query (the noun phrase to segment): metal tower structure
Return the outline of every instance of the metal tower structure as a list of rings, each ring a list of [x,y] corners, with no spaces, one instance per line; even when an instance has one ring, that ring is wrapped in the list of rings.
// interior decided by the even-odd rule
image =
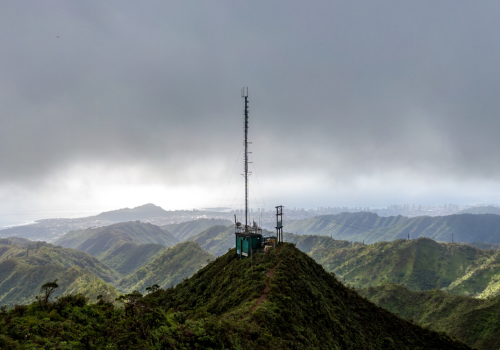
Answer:
[[[236,248],[237,253],[240,257],[247,256],[252,256],[254,250],[259,250],[261,248],[263,240],[260,227],[254,222],[249,225],[248,214],[248,177],[252,174],[248,169],[248,154],[252,152],[248,152],[248,145],[252,143],[248,141],[248,126],[249,122],[248,103],[248,88],[243,88],[241,94],[245,101],[244,114],[244,171],[243,175],[245,180],[245,221],[243,227],[240,222],[235,222]]]
[[[248,86],[245,93],[245,88],[242,88],[242,96],[245,100],[244,117],[244,167],[245,189],[245,228],[248,228],[248,178],[249,174],[248,167],[248,122],[249,118],[248,111]]]
[[[283,241],[283,205],[279,205],[281,206],[276,206],[276,238],[278,243],[282,243]]]

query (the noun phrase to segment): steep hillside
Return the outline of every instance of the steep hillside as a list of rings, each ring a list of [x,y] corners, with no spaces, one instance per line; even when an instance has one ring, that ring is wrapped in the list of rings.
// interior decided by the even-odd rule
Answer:
[[[464,275],[451,283],[445,290],[452,294],[471,296],[482,298],[486,298],[491,296],[500,295],[500,251],[496,250],[488,259],[478,266],[473,268],[468,269]]]
[[[452,296],[442,291],[436,290],[424,292],[413,292],[402,286],[390,284],[384,284],[378,287],[364,289],[359,292],[376,304],[406,319],[411,319],[419,324],[439,332],[445,332],[471,346],[479,349],[490,350],[495,350],[500,348],[500,302],[500,296],[486,300],[457,296]]]
[[[334,272],[347,283],[359,288],[370,286],[377,286],[386,281],[397,284],[403,284],[416,291],[447,287],[453,282],[481,266],[495,255],[495,251],[484,251],[468,245],[449,243],[439,243],[427,238],[422,238],[414,240],[398,240],[390,242],[379,242],[372,245],[364,245],[358,242],[346,248],[336,249],[320,248],[313,250],[309,255],[328,270]]]
[[[230,226],[216,225],[196,235],[189,238],[189,241],[197,242],[202,248],[211,253],[217,256],[220,256],[226,253],[227,251],[235,246],[234,226]]]
[[[159,254],[167,248],[165,246],[158,244],[139,244],[127,242],[116,242],[112,249],[98,255],[99,259],[112,268],[121,275],[125,276],[130,274],[149,263]]]
[[[228,226],[233,224],[231,221],[223,219],[200,219],[184,222],[177,224],[172,224],[160,227],[173,234],[179,241],[183,241],[204,231],[208,229],[213,226],[220,225],[224,226]]]
[[[173,235],[157,226],[147,223],[142,223],[138,221],[115,224],[108,226],[92,229],[72,231],[63,236],[55,241],[56,244],[81,250],[87,252],[110,266],[123,275],[129,274],[153,260],[156,255],[166,247],[175,245],[179,242]]]
[[[153,291],[144,297],[137,293],[124,296],[125,307],[117,310],[112,304],[102,303],[84,306],[74,297],[45,306],[34,304],[26,309],[13,309],[7,313],[0,313],[0,344],[12,349],[19,344],[49,348],[62,347],[62,342],[81,348],[145,349],[149,348],[206,349],[426,349],[470,349],[465,345],[446,336],[420,327],[404,320],[369,302],[343,285],[310,258],[290,244],[284,244],[279,250],[256,255],[254,259],[236,259],[234,249],[199,271],[192,277],[173,288]],[[42,326],[42,321],[50,318],[50,327]],[[29,324],[31,329],[28,337],[24,331]]]
[[[112,283],[118,279],[118,274],[110,268],[85,252],[67,248],[57,247],[49,244],[34,243],[29,249],[13,245],[0,245],[0,305],[16,303],[22,304],[33,301],[41,286],[47,282],[59,278],[61,287],[57,293],[73,291],[78,291],[92,298],[96,293],[113,296],[117,294],[114,288],[105,282]]]
[[[410,324],[362,299],[353,291],[345,287],[310,258],[290,244],[285,244],[277,251],[256,255],[254,260],[246,259],[238,260],[232,250],[175,288],[159,294],[157,301],[162,307],[183,310],[204,310],[210,314],[225,318],[227,327],[241,337],[244,331],[245,338],[238,343],[247,348],[289,348],[306,349],[310,348],[341,349],[406,349],[459,348],[463,346],[439,335]]]
[[[202,249],[196,242],[183,242],[173,247],[166,249],[151,262],[130,275],[125,277],[117,283],[117,289],[122,292],[132,292],[134,289],[140,292],[144,292],[146,287],[157,284],[162,288],[167,288],[176,285],[184,279],[192,275],[211,260],[215,259],[215,256]]]
[[[425,216],[412,218],[400,216],[380,217],[376,214],[367,212],[358,213],[343,213],[336,215],[325,215],[302,220],[293,221],[286,224],[286,230],[297,234],[314,235],[325,235],[336,239],[372,243],[380,241],[388,241],[398,239],[406,239],[409,233],[411,239],[422,237],[432,238],[441,241],[451,241],[453,232],[454,242],[470,242],[477,241],[489,243],[500,243],[500,215],[489,214],[479,215],[467,214],[432,217]]]

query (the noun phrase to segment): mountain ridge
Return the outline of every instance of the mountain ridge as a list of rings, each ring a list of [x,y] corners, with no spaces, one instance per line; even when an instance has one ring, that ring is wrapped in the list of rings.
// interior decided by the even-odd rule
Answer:
[[[61,237],[54,242],[63,246],[81,250],[86,252],[97,258],[122,274],[122,276],[132,273],[139,268],[153,260],[155,256],[165,248],[177,244],[178,240],[173,235],[157,226],[149,223],[142,223],[138,221],[132,221],[130,222],[118,223],[107,226],[91,229],[72,231]]]
[[[7,304],[21,304],[33,301],[43,283],[59,278],[61,287],[55,295],[72,290],[78,290],[94,300],[98,293],[115,297],[118,296],[116,289],[107,283],[112,283],[119,278],[118,274],[109,267],[87,253],[75,249],[58,247],[44,242],[33,242],[32,247],[22,247],[14,245],[0,245],[0,305]]]
[[[357,213],[343,213],[336,215],[326,215],[289,222],[286,226],[286,231],[297,234],[324,235],[337,239],[369,243],[373,243],[381,241],[392,241],[396,239],[407,239],[409,234],[411,239],[423,237],[431,238],[441,241],[452,241],[453,237],[455,242],[471,242],[478,241],[488,243],[500,243],[500,215],[490,214],[463,214],[434,217],[422,216],[410,218],[402,216],[381,217],[374,213],[364,212]]]
[[[481,268],[490,259],[497,255],[496,251],[486,251],[465,244],[449,243],[440,243],[427,238],[421,238],[414,240],[402,240],[377,242],[372,245],[366,245],[356,242],[339,249],[318,248],[313,250],[309,255],[328,270],[334,272],[350,284],[358,288],[380,285],[384,281],[405,285],[412,290],[426,290],[449,287],[454,282],[474,271]]]
[[[284,243],[276,249],[244,259],[237,259],[234,249],[215,260],[175,287],[164,290],[151,285],[146,296],[133,292],[120,298],[124,305],[120,308],[101,300],[95,304],[85,305],[86,301],[77,296],[69,296],[44,305],[36,303],[23,308],[16,308],[0,313],[0,343],[14,349],[17,345],[52,348],[66,344],[82,348],[207,348],[267,349],[434,349],[465,350],[469,347],[442,334],[415,325],[396,316],[361,297],[353,290],[346,287],[313,260],[291,244]],[[31,323],[29,336],[22,330]],[[42,327],[42,322],[51,322],[51,327]]]

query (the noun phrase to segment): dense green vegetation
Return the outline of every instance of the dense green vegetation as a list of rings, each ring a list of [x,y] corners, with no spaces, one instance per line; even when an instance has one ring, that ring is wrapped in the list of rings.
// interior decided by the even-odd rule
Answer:
[[[71,293],[77,291],[94,300],[97,295],[101,294],[115,297],[118,293],[108,284],[118,279],[118,274],[107,266],[88,254],[74,249],[63,248],[41,242],[33,242],[29,247],[22,247],[15,245],[0,245],[0,305],[7,304],[24,304],[32,301],[43,283],[57,278],[61,281],[57,296],[61,293]]]
[[[441,241],[451,241],[453,232],[455,242],[470,242],[477,241],[489,243],[500,243],[500,215],[489,214],[479,215],[467,214],[432,217],[425,216],[410,218],[402,216],[380,217],[376,214],[367,212],[358,213],[343,213],[336,215],[325,215],[302,220],[293,221],[286,224],[286,230],[297,234],[314,235],[325,235],[336,239],[370,243],[381,241],[390,241],[398,239],[406,239],[409,233],[411,239],[422,237],[432,238]]]
[[[113,286],[125,293],[135,290],[143,292],[148,285],[158,284],[164,288],[174,286],[197,271],[215,257],[200,247],[198,243],[192,242],[184,242],[170,248],[159,245],[148,244],[136,245],[137,261],[144,258],[140,255],[141,249],[148,254],[150,246],[161,247],[160,251],[154,257],[151,262],[145,264],[120,280],[120,274],[87,253],[75,249],[58,247],[44,242],[31,242],[28,248],[14,245],[2,245],[13,241],[9,239],[3,239],[0,243],[0,304],[25,304],[31,302],[36,295],[36,291],[45,281],[58,278],[61,282],[57,294],[64,293],[82,294],[94,301],[99,294],[115,299],[118,294]],[[120,268],[124,269],[126,261],[132,261],[133,257],[129,257],[121,262]],[[134,266],[140,265],[136,261]]]
[[[147,223],[142,223],[138,221],[119,223],[108,226],[91,229],[72,231],[61,237],[55,241],[56,244],[81,250],[86,252],[97,258],[114,269],[122,275],[130,274],[153,260],[156,255],[166,247],[174,245],[178,243],[177,239],[170,233],[157,226]]]
[[[106,252],[106,254],[100,254],[99,257],[102,261],[119,273],[120,275],[125,276],[130,274],[149,263],[159,254],[167,248],[165,246],[158,244],[139,244],[127,242],[122,242],[115,244],[114,249]]]
[[[491,296],[500,295],[500,250],[492,251],[492,255],[488,259],[478,266],[468,269],[464,275],[449,285],[445,290],[453,294],[486,298]]]
[[[500,294],[500,250],[484,250],[473,247],[477,245],[491,249],[493,244],[463,244],[438,242],[425,238],[408,241],[404,240],[398,240],[391,242],[380,242],[370,245],[365,245],[361,243],[336,240],[326,236],[284,234],[285,241],[295,243],[299,249],[307,253],[328,270],[334,272],[343,280],[356,288],[363,288],[369,286],[378,286],[384,282],[388,282],[405,285],[412,290],[418,291],[439,288],[455,295],[470,296],[484,298]]]
[[[205,218],[201,219],[193,220],[176,224],[172,224],[160,227],[173,234],[179,241],[183,241],[188,239],[216,225],[229,226],[233,224],[231,221],[224,219],[212,219],[214,218],[206,219]]]
[[[410,291],[406,287],[387,283],[377,287],[369,287],[358,292],[373,302],[406,319],[410,319],[419,324],[432,330],[445,332],[471,346],[479,349],[490,350],[500,349],[500,295],[494,298],[482,299],[450,295],[442,291],[436,290],[421,292]]]
[[[37,347],[69,349],[97,348],[122,349],[170,348],[175,349],[422,349],[469,349],[466,345],[452,340],[446,335],[433,332],[406,321],[367,301],[343,285],[306,255],[290,244],[284,244],[280,250],[256,255],[253,260],[236,258],[234,249],[197,272],[194,276],[173,288],[162,290],[152,286],[145,297],[138,293],[132,293],[122,297],[124,309],[102,300],[89,306],[79,295],[63,297],[47,304],[39,303],[0,312],[0,346],[6,349]]]
[[[147,287],[157,283],[162,288],[167,288],[176,285],[186,278],[191,276],[202,267],[215,258],[215,256],[209,253],[200,247],[198,243],[192,242],[184,242],[166,249],[151,262],[118,282],[116,286],[119,291],[124,292],[131,292],[135,290],[144,293]]]
[[[314,259],[328,270],[334,272],[347,283],[359,288],[370,286],[377,286],[386,281],[397,284],[402,284],[415,291],[449,287],[454,283],[485,266],[492,266],[492,259],[498,255],[497,251],[485,251],[468,245],[452,243],[439,243],[427,238],[421,238],[414,240],[398,240],[391,242],[379,242],[372,245],[364,245],[360,243],[352,243],[347,247],[339,249],[316,248],[310,254]],[[495,274],[500,275],[500,268],[495,270],[488,269],[491,278]],[[455,287],[456,293],[465,294],[463,289]],[[469,295],[477,295],[480,291],[473,292],[469,289]]]

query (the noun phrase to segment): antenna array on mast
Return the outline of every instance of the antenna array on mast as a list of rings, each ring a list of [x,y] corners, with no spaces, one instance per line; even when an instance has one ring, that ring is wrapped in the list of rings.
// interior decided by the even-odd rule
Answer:
[[[245,88],[242,88],[242,96],[245,100],[244,117],[244,168],[245,190],[245,231],[247,231],[248,225],[248,178],[249,174],[248,167],[248,121],[249,117],[248,112],[248,86],[245,94]]]
[[[236,252],[239,257],[252,257],[254,251],[257,252],[270,248],[277,243],[283,242],[282,225],[283,206],[276,207],[277,211],[277,237],[263,237],[261,227],[254,220],[252,224],[249,223],[248,209],[248,195],[249,189],[248,178],[251,174],[248,168],[249,161],[248,158],[249,153],[248,146],[252,142],[248,142],[249,114],[248,106],[248,88],[242,88],[241,95],[245,102],[244,111],[244,172],[243,174],[245,182],[245,218],[244,225],[238,221],[235,214],[235,226]]]

